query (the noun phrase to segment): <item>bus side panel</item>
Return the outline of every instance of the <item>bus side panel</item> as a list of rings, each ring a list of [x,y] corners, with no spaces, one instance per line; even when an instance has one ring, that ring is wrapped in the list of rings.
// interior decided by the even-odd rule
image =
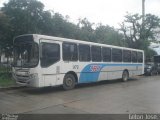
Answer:
[[[61,62],[61,64],[59,64],[60,68],[60,72],[61,73],[57,74],[56,83],[54,84],[59,85],[63,84],[63,80],[67,72],[71,71],[75,72],[78,78],[78,83],[85,83],[94,82],[102,80],[110,80],[115,79],[122,78],[123,71],[126,69],[127,71],[128,69],[129,75],[130,77],[135,75],[139,75],[141,74],[143,70],[142,69],[142,64],[131,64],[115,63],[111,64],[109,63],[103,64],[105,63],[94,63],[90,64],[81,62]]]
[[[56,86],[57,85],[62,85],[63,84],[63,80],[65,76],[65,74],[57,74]]]
[[[142,75],[143,73],[143,65],[141,66],[136,66],[136,69],[135,67],[136,70],[132,71],[135,73],[132,75]]]
[[[114,79],[121,78],[123,69],[122,66],[110,65],[107,66],[106,64],[106,68],[105,66],[101,71],[100,75],[99,76],[99,80],[110,80]]]
[[[131,64],[129,65],[125,65],[124,64],[122,74],[123,74],[124,69],[125,70],[128,70],[129,76],[130,77],[134,76],[135,75],[134,72],[136,70],[136,66]],[[121,79],[122,77],[122,76],[121,74]]]
[[[79,82],[79,83],[83,83],[94,82],[101,80],[110,80],[115,79],[122,78],[122,75],[124,70],[128,70],[129,74],[130,77],[135,75],[139,75],[142,74],[142,70],[143,66],[142,64],[125,64],[121,63],[107,64],[99,64],[95,63],[97,64],[89,64],[84,67],[80,73]]]
[[[131,66],[129,70],[128,68],[129,72],[129,75],[130,77],[143,74],[142,70],[143,72],[143,65],[141,64],[139,65]]]

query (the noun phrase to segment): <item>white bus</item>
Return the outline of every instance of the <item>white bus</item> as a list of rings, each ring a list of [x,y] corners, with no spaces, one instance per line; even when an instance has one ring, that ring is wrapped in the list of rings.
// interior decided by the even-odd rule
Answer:
[[[76,84],[83,83],[87,83],[100,81],[105,80],[110,80],[122,78],[123,81],[127,81],[130,76],[140,75],[144,73],[144,51],[136,49],[132,49],[128,48],[109,45],[96,43],[77,40],[64,38],[33,34],[23,35],[19,36],[14,39],[14,59],[13,66],[12,70],[13,76],[17,83],[24,84],[28,86],[37,87],[54,86],[59,85],[63,85],[63,88],[67,90],[74,88]]]

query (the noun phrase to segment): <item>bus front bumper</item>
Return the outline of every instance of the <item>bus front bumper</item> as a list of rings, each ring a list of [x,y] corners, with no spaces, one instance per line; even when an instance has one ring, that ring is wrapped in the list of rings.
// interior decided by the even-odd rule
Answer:
[[[35,87],[39,87],[38,82],[37,84],[38,76],[37,74],[33,74],[26,76],[17,75],[13,73],[12,72],[12,76],[14,80],[15,80],[17,84],[25,86]]]

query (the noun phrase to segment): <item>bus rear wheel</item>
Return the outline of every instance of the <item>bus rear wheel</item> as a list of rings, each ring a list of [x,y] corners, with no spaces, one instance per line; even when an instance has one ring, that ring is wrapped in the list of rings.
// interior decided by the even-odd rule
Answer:
[[[70,74],[66,74],[63,81],[63,86],[64,90],[70,90],[74,88],[75,86],[76,80],[74,76],[75,75]]]
[[[129,75],[128,71],[124,70],[126,71],[123,71],[122,78],[123,83],[124,82],[128,81]]]

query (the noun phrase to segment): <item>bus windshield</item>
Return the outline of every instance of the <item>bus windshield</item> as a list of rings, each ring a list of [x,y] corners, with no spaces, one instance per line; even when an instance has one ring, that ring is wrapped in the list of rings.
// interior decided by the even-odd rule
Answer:
[[[25,68],[35,67],[38,63],[39,59],[38,44],[37,44],[33,42],[16,41],[16,44],[14,46],[14,59],[13,66],[16,67],[27,67]]]

